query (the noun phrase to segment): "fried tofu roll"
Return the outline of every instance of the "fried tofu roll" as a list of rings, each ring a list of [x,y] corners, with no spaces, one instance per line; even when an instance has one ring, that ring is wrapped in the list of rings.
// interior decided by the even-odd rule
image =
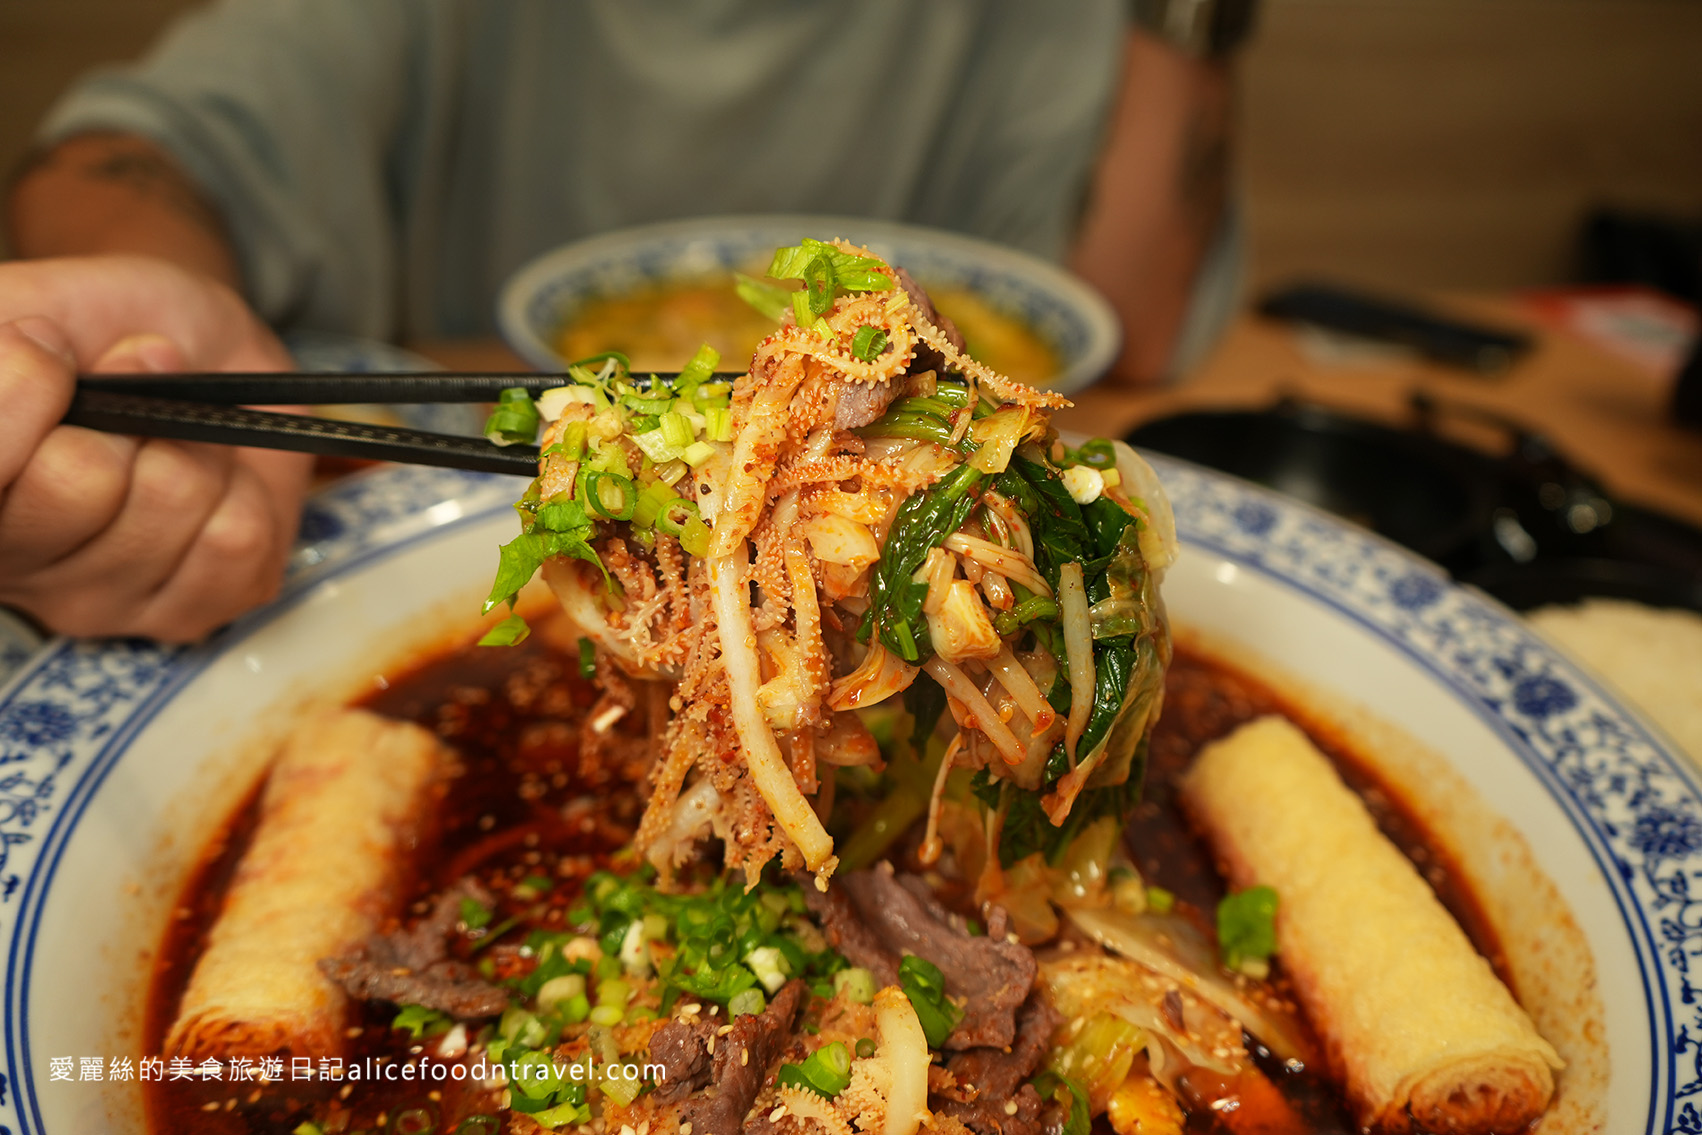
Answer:
[[[253,841],[241,861],[167,1037],[167,1055],[193,1057],[339,1055],[344,1047],[348,1005],[345,993],[319,971],[318,960],[341,953],[376,930],[397,907],[407,858],[435,809],[435,785],[453,756],[428,730],[356,710],[339,710],[307,721],[287,740],[268,777]]]
[[[1182,784],[1183,802],[1207,834],[1233,886],[1269,885],[1279,893],[1276,926],[1279,954],[1364,1124],[1396,1131],[1418,1130],[1469,1133],[1521,1131],[1546,1109],[1561,1061],[1408,860],[1377,828],[1369,812],[1304,733],[1282,718],[1256,720],[1203,750]]]

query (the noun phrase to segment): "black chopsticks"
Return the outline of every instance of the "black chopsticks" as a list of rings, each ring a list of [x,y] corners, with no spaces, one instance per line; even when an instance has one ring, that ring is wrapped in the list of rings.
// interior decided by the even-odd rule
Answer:
[[[535,475],[539,454],[534,445],[497,446],[483,438],[247,409],[252,404],[345,404],[472,403],[496,401],[502,390],[521,387],[533,395],[574,381],[563,374],[424,372],[375,374],[198,374],[82,376],[63,423],[109,432],[201,442],[289,450],[327,456],[439,466],[475,471]],[[633,385],[670,384],[675,374],[634,376]]]

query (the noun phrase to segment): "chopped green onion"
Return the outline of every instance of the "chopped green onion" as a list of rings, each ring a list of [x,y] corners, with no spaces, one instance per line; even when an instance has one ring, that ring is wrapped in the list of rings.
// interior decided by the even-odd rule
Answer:
[[[688,394],[697,386],[710,378],[719,364],[721,355],[715,349],[707,344],[702,344],[685,366],[680,371],[674,388],[682,394]]]
[[[460,921],[469,929],[482,929],[491,922],[493,915],[492,911],[472,898],[464,897],[460,900],[459,909]]]
[[[694,517],[685,524],[677,537],[683,550],[690,556],[701,557],[708,555],[710,530],[707,524],[698,517]]]
[[[769,993],[777,992],[785,983],[787,979],[786,963],[784,956],[778,948],[773,946],[764,946],[753,950],[743,959]]]
[[[915,1011],[931,1048],[940,1048],[961,1018],[963,1010],[949,999],[945,991],[943,974],[937,966],[918,955],[907,955],[902,959],[899,969],[899,984]]]
[[[585,481],[585,490],[591,512],[600,518],[624,521],[632,520],[637,504],[638,492],[631,478],[611,471],[592,470],[587,473]]]
[[[517,614],[511,614],[490,628],[476,643],[480,646],[512,646],[524,641],[529,636],[530,630],[524,618]]]
[[[631,368],[629,357],[622,352],[611,350],[597,353],[575,361],[570,364],[570,369],[581,368],[594,372],[601,369],[602,365],[610,360],[614,360],[618,365],[621,372],[628,372]]]
[[[850,967],[833,975],[833,987],[835,995],[842,995],[857,1003],[867,1005],[872,1003],[876,991],[872,972],[862,967]]]
[[[623,1106],[629,1105],[637,1098],[644,1086],[635,1065],[628,1064],[621,1067],[631,1071],[618,1075],[611,1074],[613,1069],[606,1068],[604,1078],[600,1081],[599,1086],[602,1092]]]
[[[1256,886],[1224,897],[1218,905],[1216,920],[1220,951],[1226,967],[1240,970],[1247,961],[1265,961],[1278,950],[1273,926],[1278,904],[1278,893],[1270,886]]]
[[[414,1040],[425,1036],[434,1036],[448,1031],[452,1025],[451,1019],[440,1011],[416,1004],[403,1005],[391,1024],[392,1029],[407,1029]]]
[[[872,1038],[865,1037],[859,1039],[856,1043],[855,1052],[858,1057],[865,1059],[874,1056],[876,1049],[876,1044]]]
[[[658,518],[671,503],[678,500],[678,494],[667,484],[657,481],[646,486],[640,495],[631,520],[636,528],[647,529],[656,525]]]
[[[542,456],[546,457],[559,455],[571,460],[578,460],[582,458],[586,448],[588,433],[587,423],[583,421],[574,421],[566,424],[556,442],[543,451]]]
[[[800,327],[807,327],[813,319],[813,314],[810,310],[808,290],[803,290],[792,293],[792,308],[796,324]]]
[[[664,504],[655,520],[655,527],[666,534],[678,537],[683,536],[686,526],[699,518],[699,510],[694,502],[676,498]]]
[[[540,420],[535,404],[527,390],[521,386],[502,390],[495,408],[487,419],[483,431],[487,439],[498,445],[529,443],[536,438]]]
[[[708,442],[698,441],[686,447],[682,454],[683,461],[692,468],[700,467],[715,455],[716,451],[715,447]]]
[[[540,987],[536,999],[541,1011],[548,1012],[576,997],[581,997],[585,994],[586,982],[583,974],[571,973],[549,979]]]
[[[583,992],[569,998],[560,1004],[559,1013],[566,1024],[577,1024],[586,1020],[591,1012],[591,1007],[589,999]]]
[[[710,408],[705,411],[706,426],[704,430],[707,440],[717,442],[730,442],[733,438],[732,413],[730,408]]]
[[[682,458],[671,461],[658,466],[654,471],[657,481],[668,486],[672,486],[682,479],[688,470],[688,463],[683,459],[684,452]],[[685,452],[689,452],[691,447],[688,446]]]
[[[597,1001],[599,1005],[607,1005],[611,1004],[624,1007],[634,994],[631,987],[626,981],[617,978],[601,981],[597,986]]]
[[[623,1021],[625,1014],[624,1007],[608,1004],[603,1004],[591,1009],[588,1015],[590,1022],[595,1025],[610,1026],[619,1024]]]
[[[888,337],[886,330],[866,325],[859,328],[854,335],[851,350],[855,357],[866,362],[872,361],[887,347]]]
[[[727,1003],[728,1014],[731,1019],[743,1015],[753,1015],[762,1013],[766,1007],[766,999],[762,990],[757,988],[748,988],[732,996]]]
[[[581,637],[578,641],[578,671],[581,678],[587,680],[594,678],[596,670],[596,655],[594,642],[588,637]]]
[[[655,428],[632,434],[631,439],[652,462],[660,463],[675,460],[680,456],[681,448],[669,441],[664,430],[659,425]]]
[[[319,1124],[309,1121],[304,1121],[291,1130],[291,1135],[325,1135],[324,1130]]]
[[[1096,438],[1085,443],[1079,448],[1066,450],[1065,457],[1067,462],[1077,465],[1084,465],[1097,470],[1110,469],[1116,467],[1116,454],[1111,442],[1103,438]]]
[[[549,1033],[548,1027],[534,1014],[520,1007],[511,1005],[500,1017],[498,1028],[503,1039],[525,1048],[534,1048],[544,1043]]]
[[[804,267],[803,276],[809,311],[818,316],[824,315],[831,307],[836,289],[836,275],[833,265],[825,256],[815,256]]]
[[[386,1135],[436,1135],[439,1129],[438,1118],[433,1107],[416,1106],[407,1108],[397,1113],[386,1128]]]
[[[460,1122],[451,1135],[497,1135],[500,1129],[500,1122],[496,1116],[482,1113],[466,1117]]]
[[[683,449],[695,440],[692,425],[685,415],[676,411],[671,411],[660,415],[659,426],[668,444],[677,449]]]
[[[846,1090],[850,1082],[850,1054],[844,1043],[836,1041],[823,1046],[812,1053],[801,1064],[783,1064],[778,1073],[778,1082],[780,1086],[805,1088],[831,1099]]]

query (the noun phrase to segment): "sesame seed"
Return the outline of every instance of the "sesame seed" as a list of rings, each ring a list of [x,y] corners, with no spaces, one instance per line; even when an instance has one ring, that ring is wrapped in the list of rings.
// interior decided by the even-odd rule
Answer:
[[[726,1036],[732,1031],[734,1026],[731,1023],[718,1028],[716,1035],[719,1036]]]
[[[711,1036],[706,1039],[706,1050],[710,1055],[714,1055],[716,1038],[715,1036]]]
[[[620,1130],[620,1135],[636,1135],[635,1129],[630,1124],[623,1124]]]
[[[769,1116],[770,1122],[777,1122],[783,1118],[787,1114],[787,1110],[786,1106],[782,1105],[773,1110]]]
[[[748,1066],[749,1062],[749,1050],[741,1047],[740,1054],[740,1060],[741,1066]]]
[[[693,1126],[691,1122],[687,1121],[680,1124],[679,1131],[679,1135],[691,1135]]]
[[[1013,1099],[1006,1102],[1004,1109],[1006,1115],[1011,1116],[1016,1115],[1019,1109],[1017,1102]]]

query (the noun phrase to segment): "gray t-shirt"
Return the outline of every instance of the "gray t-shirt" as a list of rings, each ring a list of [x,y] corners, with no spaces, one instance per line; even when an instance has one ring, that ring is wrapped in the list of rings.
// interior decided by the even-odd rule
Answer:
[[[42,128],[44,141],[98,128],[135,132],[162,143],[204,187],[226,216],[254,307],[275,324],[386,337],[489,333],[498,287],[525,260],[564,242],[628,225],[699,214],[789,212],[862,215],[953,228],[1056,258],[1065,250],[1089,181],[1120,67],[1124,0],[308,0],[227,0],[183,19],[141,63],[87,78],[56,107]]]

